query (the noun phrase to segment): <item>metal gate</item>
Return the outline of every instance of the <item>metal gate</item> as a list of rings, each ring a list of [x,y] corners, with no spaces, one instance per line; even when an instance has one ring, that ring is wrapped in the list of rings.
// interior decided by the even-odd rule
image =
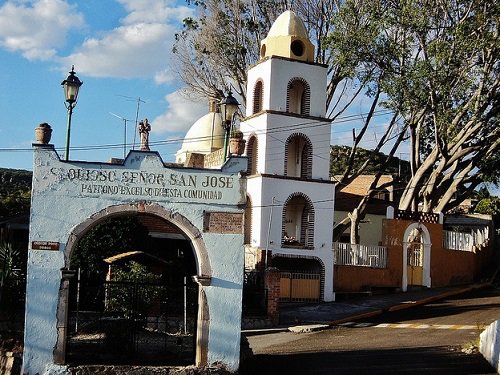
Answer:
[[[244,271],[243,297],[242,302],[243,300],[242,312],[245,317],[252,316],[267,316],[267,291],[265,287],[265,271],[252,270],[252,271]]]
[[[281,272],[280,283],[280,302],[319,302],[321,297],[321,275],[316,273],[285,272]]]
[[[417,286],[419,285],[423,285],[423,244],[418,240],[409,243],[408,248],[407,260],[408,284]]]
[[[189,279],[184,277],[184,282],[176,285],[167,285],[151,283],[112,281],[97,283],[88,282],[79,284],[72,288],[69,310],[66,362],[72,364],[131,364],[174,365],[193,364],[195,357],[195,340],[197,309],[197,286]]]

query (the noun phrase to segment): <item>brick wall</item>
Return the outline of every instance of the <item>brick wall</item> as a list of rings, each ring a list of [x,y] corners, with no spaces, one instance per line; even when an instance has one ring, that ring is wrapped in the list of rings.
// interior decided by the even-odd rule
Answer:
[[[279,309],[280,287],[280,273],[278,269],[274,268],[267,268],[265,276],[265,285],[267,292],[267,314],[274,324],[277,324],[279,321]]]

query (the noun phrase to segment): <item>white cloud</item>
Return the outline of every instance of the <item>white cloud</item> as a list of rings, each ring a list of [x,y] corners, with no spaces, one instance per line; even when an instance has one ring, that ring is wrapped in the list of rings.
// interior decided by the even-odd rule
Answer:
[[[174,82],[177,78],[171,69],[166,68],[166,69],[156,72],[154,79],[157,84],[169,84]]]
[[[155,118],[152,123],[152,131],[156,133],[166,133],[181,132],[185,133],[197,119],[208,113],[208,103],[197,103],[190,101],[182,96],[178,91],[164,96],[167,103],[167,111],[163,114]]]
[[[63,0],[52,0],[18,1],[12,0],[7,2],[0,7],[0,46],[14,52],[21,52],[24,57],[30,60],[47,60],[52,58],[57,54],[57,49],[65,44],[67,33],[72,29],[84,26],[84,17],[75,10],[75,6],[70,5]]]
[[[78,66],[80,72],[89,76],[102,77],[135,78],[149,78],[154,76],[157,71],[163,70],[170,53],[172,41],[171,37],[175,27],[164,24],[139,23],[132,25],[118,27],[108,32],[101,38],[89,38],[79,47],[77,52],[61,59],[65,66],[73,64]]]
[[[98,37],[94,36],[85,40],[81,46],[75,48],[75,53],[61,59],[62,65],[67,66],[74,64],[78,66],[80,72],[89,76],[100,77],[131,78],[153,78],[157,84],[167,84],[173,81],[174,77],[168,73],[167,67],[174,41],[174,36],[181,19],[191,14],[192,10],[184,6],[175,6],[175,1],[145,0],[118,0],[129,14],[120,21],[121,25],[111,30],[102,32]]]
[[[193,10],[185,6],[176,6],[176,2],[172,0],[119,0],[119,1],[129,13],[126,17],[121,20],[123,24],[127,25],[145,22],[151,23],[178,22],[192,14]]]

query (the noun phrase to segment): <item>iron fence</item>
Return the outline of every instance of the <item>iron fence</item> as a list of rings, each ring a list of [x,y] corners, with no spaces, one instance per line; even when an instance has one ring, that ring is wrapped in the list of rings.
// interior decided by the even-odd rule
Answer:
[[[85,364],[89,361],[95,364],[128,364],[137,363],[155,365],[170,365],[193,364],[195,352],[195,338],[197,315],[197,289],[194,283],[188,282],[184,285],[167,285],[148,283],[107,281],[102,283],[82,283],[75,293],[71,294],[68,322],[67,363]]]

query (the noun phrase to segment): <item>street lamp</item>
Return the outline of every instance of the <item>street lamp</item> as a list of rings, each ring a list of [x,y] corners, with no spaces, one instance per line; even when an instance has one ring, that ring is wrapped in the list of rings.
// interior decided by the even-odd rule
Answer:
[[[228,95],[220,101],[219,106],[221,114],[222,121],[222,125],[225,131],[224,146],[224,160],[226,160],[227,154],[227,150],[229,141],[229,137],[233,121],[234,116],[238,109],[239,105],[238,101],[232,96],[232,92],[229,91]]]
[[[65,105],[68,111],[67,137],[66,138],[65,160],[69,160],[69,145],[70,141],[71,121],[72,113],[73,109],[76,105],[80,86],[83,84],[75,74],[73,65],[68,77],[61,84],[63,87],[65,96],[66,104]]]

